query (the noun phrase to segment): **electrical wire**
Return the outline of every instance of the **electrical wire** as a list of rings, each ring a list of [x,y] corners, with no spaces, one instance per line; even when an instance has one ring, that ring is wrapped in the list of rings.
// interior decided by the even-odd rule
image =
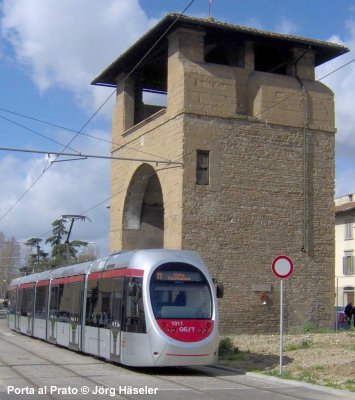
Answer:
[[[191,6],[196,0],[191,0],[181,13],[177,16],[173,22],[161,36],[157,40],[145,54],[138,62],[124,79],[121,84],[135,71],[148,56],[152,51],[165,36],[170,30]],[[53,164],[53,162],[45,167],[43,171],[32,183],[25,191],[10,207],[0,218],[0,223],[12,210],[18,204],[19,204],[26,195],[33,187],[43,176]],[[64,147],[62,150],[63,153],[91,122],[94,118],[102,109],[111,98],[116,91],[115,89],[101,105],[91,116],[83,125],[81,128]],[[57,155],[55,161],[61,156]]]
[[[46,139],[62,146],[66,146],[56,140],[49,137],[21,124],[15,121],[0,115],[0,118],[9,122],[26,130],[30,132]],[[68,147],[71,150],[79,154],[79,151],[75,150],[74,148]]]
[[[0,111],[8,113],[27,119],[50,126],[63,130],[75,133],[79,133],[82,137],[83,136],[100,141],[116,146],[120,147],[122,145],[100,137],[88,134],[83,132],[79,132],[76,130],[56,124],[40,119],[25,115],[11,110],[5,109],[0,107]],[[0,115],[0,118],[10,122],[23,128],[35,134],[43,137],[55,143],[60,145],[65,146],[65,145],[45,135],[33,130],[29,128],[24,125],[20,124],[15,121]],[[152,156],[163,159],[168,160],[168,159],[156,154],[150,153],[139,149],[126,146],[127,148],[147,155]],[[68,148],[80,154],[80,152],[68,146]]]
[[[354,63],[355,59],[354,57],[353,59],[337,68],[329,73],[318,79],[316,80],[319,81],[320,81],[331,75],[352,63],[353,61]]]

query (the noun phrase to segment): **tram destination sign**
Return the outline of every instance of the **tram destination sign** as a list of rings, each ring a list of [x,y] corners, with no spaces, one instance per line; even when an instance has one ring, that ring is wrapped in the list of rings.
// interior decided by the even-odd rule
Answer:
[[[155,279],[158,281],[184,281],[197,282],[201,282],[202,280],[202,276],[199,272],[187,271],[158,271],[155,275]]]

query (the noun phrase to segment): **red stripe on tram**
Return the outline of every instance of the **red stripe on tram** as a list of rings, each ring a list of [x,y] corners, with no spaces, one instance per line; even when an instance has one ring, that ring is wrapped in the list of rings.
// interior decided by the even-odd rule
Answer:
[[[144,273],[144,270],[134,269],[115,269],[117,270],[113,270],[96,272],[89,274],[88,279],[91,280],[104,279],[118,277],[143,277]]]

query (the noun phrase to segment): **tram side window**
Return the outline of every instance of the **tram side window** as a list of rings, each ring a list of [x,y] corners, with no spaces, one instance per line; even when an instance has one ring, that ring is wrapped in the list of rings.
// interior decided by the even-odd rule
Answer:
[[[54,285],[51,287],[50,300],[50,309],[49,314],[50,318],[55,318],[59,310],[59,285]]]
[[[145,315],[144,310],[143,304],[142,289],[142,278],[126,278],[124,294],[124,304],[123,325],[122,330],[129,332],[142,333],[146,333]]]
[[[27,301],[27,297],[25,291],[25,289],[19,289],[19,307],[20,315],[23,316],[27,316],[26,307]]]
[[[86,325],[90,326],[101,327],[109,327],[111,319],[110,314],[110,306],[112,286],[112,282],[108,279],[103,279],[99,280],[89,280],[87,290],[86,315]]]
[[[47,313],[47,309],[48,291],[48,286],[40,286],[36,288],[35,311],[35,317],[38,318],[45,318]]]
[[[86,325],[104,328],[110,328],[112,323],[115,326],[119,327],[121,323],[122,295],[123,295],[123,278],[105,279],[95,280],[89,280],[87,291],[86,316]]]
[[[22,302],[23,298],[23,289],[19,288],[18,290],[17,305],[17,313],[21,313]]]
[[[111,308],[112,322],[113,326],[117,327],[121,326],[122,314],[122,304],[123,294],[124,282],[124,278],[120,277],[122,278],[116,278],[113,280],[113,284],[112,303]]]
[[[27,316],[32,314],[33,310],[33,300],[34,288],[24,288],[26,289],[21,289],[22,294],[21,309],[21,316]]]
[[[9,296],[8,301],[8,310],[9,314],[15,314],[16,310],[16,290],[12,290],[11,288],[8,293]]]
[[[82,285],[79,281],[74,283],[69,283],[56,285],[52,287],[51,295],[50,312],[51,317],[63,322],[71,322],[75,321],[80,323],[81,317],[80,308],[81,310],[81,291]]]
[[[85,324],[88,326],[97,326],[97,314],[99,306],[99,281],[97,280],[89,280],[88,283],[87,287],[86,302],[86,315]]]

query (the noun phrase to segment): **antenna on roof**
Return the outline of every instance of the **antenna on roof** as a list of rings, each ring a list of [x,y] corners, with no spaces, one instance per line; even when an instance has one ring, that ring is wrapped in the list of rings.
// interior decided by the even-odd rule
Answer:
[[[214,18],[211,18],[211,5],[213,1],[214,0],[208,0],[208,11],[209,15],[208,19],[210,20]]]

